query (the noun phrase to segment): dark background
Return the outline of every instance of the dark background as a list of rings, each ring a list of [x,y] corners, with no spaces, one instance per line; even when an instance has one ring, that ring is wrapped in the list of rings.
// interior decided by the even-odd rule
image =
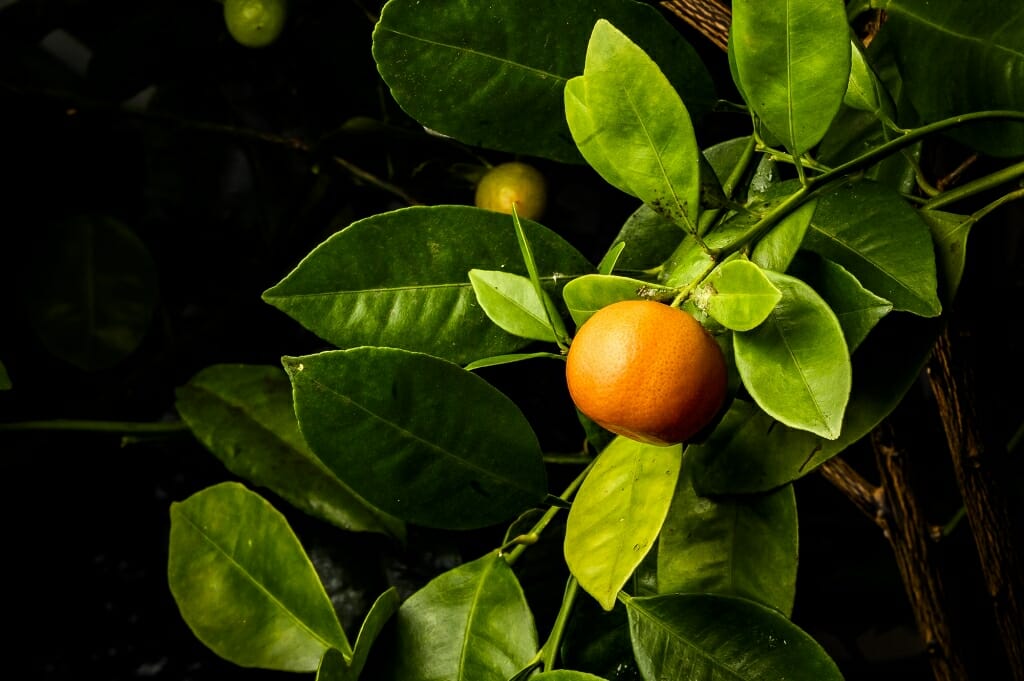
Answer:
[[[452,145],[425,135],[391,101],[370,57],[370,35],[379,2],[291,0],[291,18],[278,44],[260,51],[237,46],[224,29],[220,5],[211,0],[25,0],[0,4],[0,150],[4,311],[0,351],[15,388],[0,394],[0,420],[83,419],[151,422],[175,420],[174,389],[204,367],[221,362],[278,364],[281,355],[314,352],[326,346],[259,298],[321,240],[354,220],[403,205],[396,196],[354,176],[331,159],[338,155],[429,204],[473,202],[467,173],[481,158],[496,164],[506,156]],[[170,504],[232,475],[186,433],[123,439],[119,433],[0,431],[7,540],[9,663],[26,678],[162,679],[282,678],[280,673],[241,669],[216,657],[195,639],[178,613],[165,580]],[[801,522],[801,563],[794,621],[824,644],[849,679],[928,679],[928,666],[889,546],[877,528],[818,475],[796,484]],[[23,283],[55,224],[81,214],[111,216],[132,227],[154,256],[160,290],[157,313],[138,351],[111,368],[85,372],[45,351],[31,327]],[[1010,323],[1019,319],[1021,210],[1010,207],[994,214],[971,236],[970,261],[957,310],[971,330],[971,359],[982,386],[982,410],[1003,442],[1020,419],[1018,343]],[[431,577],[500,543],[503,527],[457,536],[415,529],[404,551],[382,538],[346,534],[293,511],[262,489],[287,516],[312,557],[354,641],[355,628],[375,597],[391,584],[407,595]],[[550,178],[552,203],[544,222],[596,262],[636,204],[589,171],[533,160]],[[987,661],[998,680],[1001,665],[966,523],[941,543],[954,612],[974,659]],[[894,417],[909,438],[933,523],[945,524],[959,506],[929,392],[922,382]],[[549,451],[574,451],[581,442],[560,377],[519,367],[491,370],[486,376],[520,402]],[[529,551],[520,565],[542,629],[549,626],[564,578],[556,532],[548,550]],[[725,98],[733,96],[724,56],[682,23],[679,27],[704,56]],[[703,146],[741,134],[748,119],[723,115],[700,130]],[[342,128],[358,116],[387,122],[411,133],[407,138]],[[965,152],[945,142],[931,154],[938,170],[956,164]],[[859,444],[844,456],[872,478],[872,452]],[[61,30],[92,52],[87,66],[65,45]],[[143,93],[148,113],[130,113],[118,105]]]

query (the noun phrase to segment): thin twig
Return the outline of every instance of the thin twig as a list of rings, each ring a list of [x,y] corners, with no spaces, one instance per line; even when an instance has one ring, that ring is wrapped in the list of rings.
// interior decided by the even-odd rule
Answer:
[[[885,496],[880,486],[873,485],[843,459],[837,456],[828,460],[818,468],[819,473],[850,500],[860,511],[879,527],[885,529],[885,521],[883,517],[885,513]]]

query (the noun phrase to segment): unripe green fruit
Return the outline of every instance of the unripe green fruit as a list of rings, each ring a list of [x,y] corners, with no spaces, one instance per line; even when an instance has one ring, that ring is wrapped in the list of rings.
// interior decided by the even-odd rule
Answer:
[[[286,0],[224,0],[224,17],[229,32],[236,41],[243,46],[256,48],[267,46],[275,41],[283,29],[286,18]]]
[[[477,185],[475,203],[477,207],[504,213],[511,214],[513,203],[518,216],[528,219],[537,219],[542,215],[546,207],[547,197],[546,181],[543,175],[533,166],[520,162],[507,162],[490,168]]]

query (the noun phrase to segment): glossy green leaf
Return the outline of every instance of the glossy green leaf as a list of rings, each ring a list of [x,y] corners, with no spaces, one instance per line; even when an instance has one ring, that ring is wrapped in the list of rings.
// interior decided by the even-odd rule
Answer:
[[[745,387],[761,408],[779,421],[792,427],[809,431],[831,440],[839,437],[844,411],[851,391],[852,372],[848,350],[841,327],[832,310],[808,285],[789,275],[765,271],[771,281],[782,293],[782,298],[766,321],[753,330],[734,335],[736,365]]]
[[[929,225],[936,246],[937,262],[941,276],[943,302],[948,305],[952,302],[959,287],[966,263],[967,241],[975,220],[969,216],[934,210],[921,210],[919,214],[925,223]]]
[[[176,390],[176,410],[193,434],[233,473],[257,485],[270,489],[300,510],[347,530],[377,532],[405,538],[404,523],[376,508],[357,495],[310,451],[300,433],[293,407],[291,383],[280,367],[249,365],[214,365],[204,369]]]
[[[621,276],[594,274],[577,278],[567,284],[563,291],[563,298],[577,327],[581,326],[590,316],[603,307],[618,301],[638,299],[656,299],[660,296],[672,297],[676,292],[672,289],[656,284]]]
[[[509,334],[493,324],[478,304],[467,274],[472,269],[500,270],[526,276],[511,217],[465,205],[406,208],[365,218],[334,234],[310,253],[286,278],[263,294],[264,300],[278,308],[327,341],[340,348],[369,345],[398,347],[428,353],[460,363],[517,350],[529,341]],[[548,290],[556,293],[562,283],[573,276],[593,272],[593,268],[581,254],[552,231],[526,220],[521,223],[537,257],[538,268]]]
[[[720,182],[724,182],[742,160],[750,141],[749,136],[729,139],[711,146],[703,150],[702,153]]]
[[[596,24],[588,46],[584,73],[568,82],[565,89],[565,114],[572,135],[587,162],[613,186],[642,200],[656,211],[691,233],[696,231],[701,196],[700,153],[688,111],[671,84],[654,61],[614,25],[603,19]]]
[[[534,353],[517,353],[484,358],[468,364],[464,367],[466,370],[473,371],[482,368],[518,362],[530,359],[545,358],[563,360],[565,359],[564,355],[546,352],[536,352]]]
[[[532,681],[606,681],[601,677],[596,676],[583,672],[560,669],[546,672],[530,677]]]
[[[855,379],[839,439],[829,440],[783,425],[750,403],[735,400],[719,425],[707,440],[698,447],[689,448],[687,456],[694,459],[694,486],[700,493],[706,495],[765,491],[802,477],[868,434],[896,407],[909,389],[915,385],[930,355],[936,336],[942,325],[940,320],[890,314],[881,321],[853,355]]]
[[[674,595],[643,598],[628,598],[626,603],[637,662],[645,679],[700,679],[708,681],[842,681],[843,677],[835,664],[815,640],[774,609],[737,597],[704,594]]]
[[[401,601],[396,587],[391,587],[382,593],[376,600],[367,614],[361,626],[354,646],[351,660],[346,669],[347,676],[345,681],[356,681],[360,676],[367,660],[372,646],[386,625],[399,609]]]
[[[112,367],[136,350],[150,326],[158,295],[157,268],[146,246],[129,227],[110,217],[79,216],[61,222],[43,234],[43,240],[29,251],[19,286],[31,325],[45,348],[56,356],[84,370],[98,370]]]
[[[618,593],[653,546],[669,508],[680,469],[682,446],[657,447],[618,436],[600,455],[575,497],[567,519],[565,542],[565,557],[568,567],[579,583],[606,610],[612,610]]]
[[[690,472],[692,460],[687,453],[673,501],[659,538],[657,554],[657,588],[659,593],[710,593],[741,596],[770,606],[788,616],[794,604],[798,559],[798,529],[796,501],[792,486],[788,485],[763,494],[751,495],[704,497],[695,492]]]
[[[627,245],[624,241],[618,240],[609,249],[598,264],[597,270],[598,274],[612,274],[616,267],[623,251]]]
[[[824,258],[813,256],[806,258],[802,258],[791,272],[807,283],[819,293],[833,311],[840,323],[848,347],[851,353],[856,349],[875,325],[892,310],[892,305],[886,300],[875,295],[863,287],[858,280],[843,267]]]
[[[471,0],[433,0],[427,4],[412,0],[392,0],[385,5],[373,35],[373,54],[379,70],[396,100],[417,122],[470,145],[573,162],[582,160],[566,128],[562,96],[566,80],[582,73],[587,45],[594,23],[602,18],[612,22],[668,67],[666,72],[697,116],[709,110],[714,101],[713,83],[697,53],[654,8],[627,0],[566,0],[553,4],[545,0],[518,0],[514,3],[484,3]]]
[[[403,603],[396,617],[396,638],[393,674],[387,678],[397,681],[506,681],[527,665],[539,649],[533,617],[520,585],[505,559],[495,552],[446,572],[434,579]]]
[[[362,347],[282,360],[293,384],[295,408],[301,431],[313,452],[355,491],[375,505],[403,519],[426,526],[459,529],[487,526],[507,519],[542,501],[546,494],[546,475],[537,438],[520,410],[512,401],[478,376],[444,360],[427,355],[389,348]]]
[[[780,272],[785,272],[800,248],[817,206],[817,200],[813,199],[804,203],[783,218],[763,237],[755,245],[750,256],[751,261],[763,268]]]
[[[683,288],[689,286],[705,275],[714,267],[716,263],[692,236],[687,235],[681,242],[665,263],[661,281],[665,286]]]
[[[881,33],[891,40],[909,99],[922,121],[928,122],[979,110],[1024,110],[1024,14],[1018,6],[1009,7],[1001,0],[978,0],[968,3],[951,0],[876,0],[871,4],[886,11],[887,17]],[[986,121],[954,133],[961,141],[987,154],[997,156],[1013,156],[1024,154],[1024,123]]]
[[[324,654],[316,671],[316,681],[355,681],[350,675],[348,662],[344,656],[336,650],[332,649],[328,649]]]
[[[766,4],[757,0],[734,0],[732,27],[729,43],[741,89],[749,106],[773,134],[792,152],[800,156],[821,140],[839,109],[847,88],[850,70],[849,30],[843,0],[783,0]]]
[[[539,299],[532,283],[528,278],[508,272],[473,269],[468,273],[477,301],[491,320],[505,331],[521,337],[542,341],[555,342],[556,336],[548,320],[545,307],[551,308],[553,304],[544,292],[545,300]]]
[[[937,294],[935,253],[928,227],[914,209],[894,190],[874,182],[863,181],[844,185],[834,191],[821,196],[804,243],[804,247],[840,264],[857,278],[865,288],[892,303],[894,310],[902,310],[926,317],[937,316],[942,310]]]
[[[876,118],[883,118],[891,120],[895,118],[896,108],[891,96],[872,67],[860,43],[854,36],[850,38],[851,57],[851,67],[849,80],[843,102],[847,106],[874,114]]]
[[[238,665],[286,671],[314,671],[326,649],[335,648],[349,657],[351,649],[315,569],[283,516],[264,499],[237,483],[227,482],[210,487],[172,505],[168,569],[169,586],[182,616],[199,639],[218,655]]]
[[[724,327],[737,331],[749,331],[763,322],[781,299],[782,294],[756,264],[747,260],[737,259],[722,264],[693,292],[696,304]]]
[[[609,250],[615,249],[620,243],[625,246],[615,266],[621,271],[629,270],[638,271],[647,270],[660,266],[673,252],[684,235],[677,226],[644,203],[630,215],[623,225]],[[606,275],[612,272],[598,271]]]

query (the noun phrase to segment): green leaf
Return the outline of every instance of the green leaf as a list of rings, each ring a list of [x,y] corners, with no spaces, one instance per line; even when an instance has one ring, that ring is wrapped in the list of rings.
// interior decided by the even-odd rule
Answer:
[[[861,345],[853,358],[855,380],[839,437],[835,440],[826,440],[806,431],[789,428],[776,421],[755,406],[736,399],[717,428],[701,446],[689,448],[688,455],[694,458],[694,485],[704,495],[759,492],[771,489],[804,476],[872,431],[899,403],[908,390],[915,385],[929,357],[942,321],[937,319],[890,315],[883,319]]]
[[[560,354],[545,352],[537,352],[533,353],[521,353],[502,355],[484,358],[468,364],[463,368],[469,371],[473,371],[482,368],[507,364],[530,359],[541,358],[545,358],[556,359],[564,361],[565,357]]]
[[[732,31],[729,44],[742,92],[749,106],[773,134],[794,154],[802,155],[821,140],[839,109],[846,91],[850,72],[850,33],[842,0],[783,0],[779,2],[765,3],[758,0],[734,0],[733,5]]]
[[[176,390],[176,410],[193,434],[233,473],[259,486],[268,488],[302,511],[346,530],[385,533],[402,539],[405,535],[404,523],[367,503],[332,472],[310,451],[300,433],[293,407],[291,385],[281,367],[249,365],[214,365],[204,369]]]
[[[532,681],[606,681],[601,677],[596,676],[586,673],[577,671],[565,670],[555,670],[544,672],[531,677]]]
[[[763,269],[785,272],[800,248],[817,206],[817,200],[809,200],[788,214],[781,220],[763,237],[756,244],[750,256],[751,260]]]
[[[533,658],[539,646],[533,618],[520,585],[506,561],[498,553],[492,553],[440,575],[410,597],[400,608],[396,618],[396,639],[393,675],[388,677],[397,681],[432,681],[439,679],[454,681],[507,681]]]
[[[452,363],[424,354],[388,348],[364,347],[282,360],[293,384],[295,408],[303,435],[313,452],[336,474],[367,500],[396,516],[421,525],[451,529],[467,529],[497,524],[542,501],[546,494],[546,475],[537,438],[517,405],[482,379]]]
[[[348,681],[356,681],[360,676],[367,660],[372,646],[388,622],[399,609],[400,605],[400,598],[396,587],[390,587],[379,596],[372,606],[360,628],[353,650],[351,661],[347,667]]]
[[[919,215],[930,228],[936,248],[937,264],[941,275],[943,302],[948,305],[952,302],[958,289],[966,263],[967,241],[975,220],[969,216],[934,210],[920,210]]]
[[[485,3],[466,0],[432,0],[429,4],[411,0],[392,0],[385,5],[373,34],[373,54],[380,72],[399,105],[421,124],[467,144],[574,163],[581,160],[565,124],[563,94],[566,81],[582,72],[585,52],[594,22],[603,17],[622,29],[661,63],[668,65],[668,75],[697,116],[709,111],[715,99],[712,81],[698,54],[653,7],[626,0],[564,0],[554,4],[546,0],[518,0],[514,3]]]
[[[704,497],[695,492],[690,472],[692,465],[688,450],[672,503],[658,542],[657,561],[657,588],[659,593],[710,593],[739,596],[765,604],[788,616],[794,604],[798,559],[798,526],[795,494],[790,484],[760,495]]]
[[[863,287],[857,279],[840,265],[823,258],[812,256],[799,259],[797,266],[793,268],[791,273],[807,283],[819,293],[833,311],[839,321],[850,352],[855,350],[879,321],[892,310],[892,305],[886,300],[875,295]]]
[[[622,276],[594,274],[577,278],[567,284],[563,291],[563,298],[578,328],[593,314],[600,309],[615,302],[642,298],[655,299],[662,295],[671,297],[677,292],[673,289],[643,281]]]
[[[598,264],[597,271],[600,274],[612,274],[626,245],[624,241],[618,240],[609,249]]]
[[[722,264],[693,292],[696,305],[725,327],[737,331],[749,331],[763,322],[781,299],[782,295],[757,265],[747,260],[737,259]]]
[[[565,542],[565,561],[581,587],[597,600],[605,610],[612,610],[619,592],[654,544],[669,508],[681,464],[682,446],[657,447],[619,436],[602,452],[577,493],[567,519]]]
[[[158,295],[157,268],[146,246],[127,226],[110,217],[79,216],[62,221],[43,234],[39,243],[28,251],[20,285],[31,326],[49,352],[81,369],[89,371],[111,368],[137,349],[150,326]]]
[[[692,236],[687,235],[665,263],[661,280],[664,285],[671,287],[685,288],[707,274],[716,264],[715,260],[702,248]],[[719,233],[717,228],[711,235]]]
[[[850,394],[852,375],[849,353],[840,324],[831,309],[808,285],[789,275],[765,271],[771,281],[782,293],[782,298],[767,320],[754,330],[735,334],[734,339],[736,365],[745,387],[761,408],[782,423],[834,440],[839,436],[844,412]]]
[[[642,200],[656,211],[692,234],[696,231],[701,196],[700,155],[688,110],[656,63],[640,48],[608,21],[602,19],[596,24],[588,46],[584,74],[569,81],[565,89],[565,114],[573,137],[587,162],[612,185]]]
[[[333,649],[328,649],[324,654],[317,669],[316,677],[316,681],[354,681],[354,677],[350,676],[348,663],[344,656],[339,652]]]
[[[640,271],[658,267],[669,257],[678,245],[683,235],[677,226],[644,203],[626,219],[608,252],[623,244],[626,246],[617,262],[617,269]],[[611,274],[603,271],[599,269],[600,274]]]
[[[856,37],[851,37],[850,41],[851,55],[851,67],[849,80],[843,102],[846,106],[871,113],[877,118],[882,118],[891,120],[895,118],[896,108],[891,96],[869,62],[862,46]]]
[[[528,278],[508,272],[473,269],[468,273],[477,301],[491,320],[505,331],[521,337],[542,341],[555,342],[556,336],[548,320],[545,306],[553,306],[546,293],[542,291],[545,300],[538,299],[536,290]]]
[[[702,594],[628,598],[626,602],[637,663],[645,679],[700,679],[710,681],[766,681],[770,679],[785,679],[789,681],[843,681],[840,671],[816,641],[774,609],[736,597]]]
[[[1016,5],[1011,9],[1001,0],[978,0],[968,3],[951,0],[875,0],[872,4],[886,11],[887,18],[880,33],[889,39],[904,80],[906,94],[923,122],[930,122],[957,115],[980,110],[1024,110],[1024,15]],[[1009,157],[1024,154],[1024,123],[986,121],[952,133],[962,142],[989,155]]]
[[[286,671],[315,671],[325,650],[332,647],[350,657],[351,649],[317,573],[283,515],[262,498],[236,482],[217,484],[172,505],[168,569],[169,585],[180,612],[198,639],[220,656],[236,665]]]
[[[857,278],[865,288],[894,304],[892,309],[907,311],[921,316],[932,317],[941,314],[941,305],[937,293],[935,253],[929,229],[918,214],[895,190],[870,180],[843,185],[834,191],[821,196],[804,243],[804,247],[840,264]]]
[[[334,234],[310,253],[286,278],[263,294],[263,300],[280,309],[331,344],[341,348],[369,345],[397,347],[431,354],[464,364],[479,358],[514,351],[529,342],[497,328],[478,305],[467,272],[473,269],[499,270],[526,275],[510,216],[466,206],[411,207],[365,218]],[[537,264],[548,290],[554,293],[570,277],[594,271],[585,258],[557,234],[536,223],[525,220],[521,223],[537,255]]]

